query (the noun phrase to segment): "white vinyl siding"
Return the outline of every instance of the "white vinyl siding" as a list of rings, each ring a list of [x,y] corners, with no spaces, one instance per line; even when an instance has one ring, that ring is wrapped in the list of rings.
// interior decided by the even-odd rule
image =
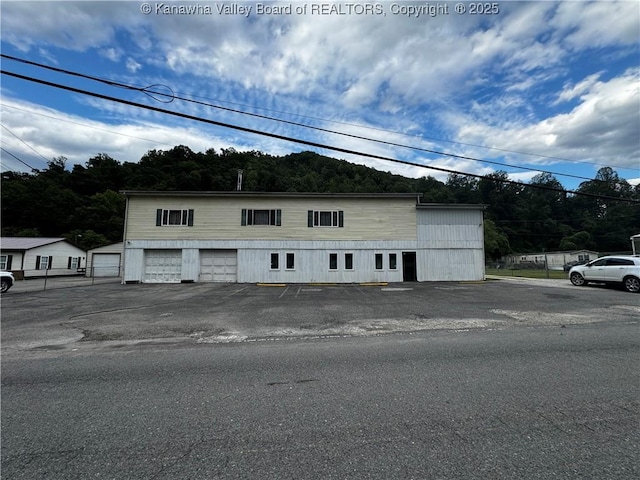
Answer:
[[[320,199],[308,198],[266,198],[260,202],[263,210],[281,210],[281,224],[277,229],[270,226],[245,226],[241,224],[242,210],[255,209],[256,200],[252,198],[203,197],[129,197],[126,224],[126,240],[170,240],[191,239],[278,240],[282,239],[303,240],[416,240],[416,217],[415,198],[337,198],[329,197]],[[156,211],[159,207],[163,210],[194,210],[194,226],[156,226]],[[308,228],[308,210],[335,212],[343,211],[344,228],[323,227]]]

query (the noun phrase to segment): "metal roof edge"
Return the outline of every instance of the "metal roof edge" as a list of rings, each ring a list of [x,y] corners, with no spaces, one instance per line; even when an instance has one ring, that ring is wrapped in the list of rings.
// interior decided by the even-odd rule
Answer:
[[[481,210],[485,210],[488,206],[484,204],[466,204],[444,203],[420,203],[416,205],[416,209],[444,209],[461,210],[466,209]]]
[[[149,191],[123,190],[119,192],[126,196],[162,196],[173,197],[180,196],[203,197],[268,197],[303,198],[412,198],[419,199],[423,195],[420,193],[316,193],[286,192],[259,192],[237,191]]]
[[[63,241],[69,243],[65,238],[61,237],[0,237],[0,249],[8,251],[10,250],[15,251],[25,251],[56,243]]]

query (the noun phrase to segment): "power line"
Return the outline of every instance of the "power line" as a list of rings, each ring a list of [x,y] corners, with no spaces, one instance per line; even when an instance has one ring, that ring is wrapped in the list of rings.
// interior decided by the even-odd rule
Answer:
[[[57,117],[30,110],[23,109],[18,107],[0,102],[0,106],[26,112],[30,114],[52,119],[61,122],[69,123],[100,131],[148,142],[161,145],[171,146],[175,146],[175,144],[165,143],[151,139],[127,134],[95,126],[80,122],[73,121],[68,119]]]
[[[19,158],[15,155],[8,151],[2,147],[0,147],[0,151],[1,150],[15,159],[29,168],[34,172],[39,172],[39,170],[31,166]]]
[[[21,138],[9,129],[9,128],[2,124],[0,124],[0,126],[6,130],[12,135],[19,140],[47,162],[49,161],[47,158],[42,155],[34,148]]]
[[[342,132],[297,122],[271,117],[264,115],[234,109],[179,96],[168,86],[156,84],[144,87],[123,83],[44,64],[4,54],[0,54],[3,58],[65,74],[95,81],[116,87],[140,92],[158,101],[162,101],[153,95],[169,98],[162,103],[170,103],[176,99],[203,106],[268,120],[343,136],[417,151],[437,155],[511,168],[560,176],[582,180],[602,182],[599,180],[577,175],[502,163],[495,161],[460,155],[429,149]],[[516,153],[550,159],[554,158],[572,162],[572,160],[509,150],[505,149],[495,148],[493,149],[508,153]],[[458,144],[483,148],[490,148],[471,144],[467,144],[445,140],[439,140]],[[156,91],[151,88],[160,86],[166,88],[170,93]],[[334,122],[354,126],[361,126],[344,122]],[[390,132],[383,129],[375,129],[381,131]]]
[[[406,161],[383,156],[310,141],[272,133],[235,125],[160,108],[110,96],[55,83],[3,70],[0,70],[2,74],[28,81],[60,89],[132,106],[191,120],[254,134],[328,150],[405,165],[424,168],[456,175],[460,175],[492,181],[502,183],[506,183],[523,187],[531,187],[565,194],[585,196],[609,200],[640,204],[638,200],[606,196],[555,188],[538,184],[527,184],[507,179],[497,179],[477,174],[467,173],[445,168],[428,165],[422,165]],[[450,157],[455,155],[444,154]]]

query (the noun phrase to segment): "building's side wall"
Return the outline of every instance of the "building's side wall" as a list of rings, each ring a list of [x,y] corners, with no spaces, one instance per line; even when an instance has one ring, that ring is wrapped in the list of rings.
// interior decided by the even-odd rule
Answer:
[[[417,272],[419,281],[446,281],[459,280],[472,281],[484,279],[484,245],[483,212],[478,209],[461,210],[457,209],[432,209],[418,209],[417,218],[418,245],[421,252],[417,257],[418,265]]]
[[[128,240],[201,239],[227,239],[274,240],[287,239],[312,240],[416,240],[415,214],[415,198],[335,198],[329,197],[307,198],[293,198],[279,197],[275,198],[179,197],[134,197],[129,197],[126,231]],[[282,213],[281,226],[241,226],[242,209],[280,209]],[[156,209],[194,209],[194,225],[190,227],[184,226],[156,226]],[[308,210],[343,211],[345,227],[308,227]]]

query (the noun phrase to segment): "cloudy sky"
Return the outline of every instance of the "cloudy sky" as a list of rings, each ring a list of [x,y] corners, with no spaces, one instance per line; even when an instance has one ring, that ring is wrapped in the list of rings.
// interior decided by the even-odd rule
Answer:
[[[593,176],[601,166],[609,166],[634,184],[640,181],[640,1],[503,1],[495,3],[417,2],[342,3],[295,1],[282,2],[92,1],[1,1],[1,54],[105,80],[101,81],[54,71],[3,56],[3,71],[231,125],[423,165],[482,175],[505,169],[512,178],[526,182],[542,170],[552,172],[569,190]],[[1,77],[2,170],[25,171],[42,168],[54,157],[66,157],[69,168],[102,152],[120,161],[138,161],[147,151],[187,144],[194,151],[228,148],[255,150],[276,155],[309,150],[413,177],[429,175],[446,181],[447,173],[342,153],[192,120],[5,75]]]

